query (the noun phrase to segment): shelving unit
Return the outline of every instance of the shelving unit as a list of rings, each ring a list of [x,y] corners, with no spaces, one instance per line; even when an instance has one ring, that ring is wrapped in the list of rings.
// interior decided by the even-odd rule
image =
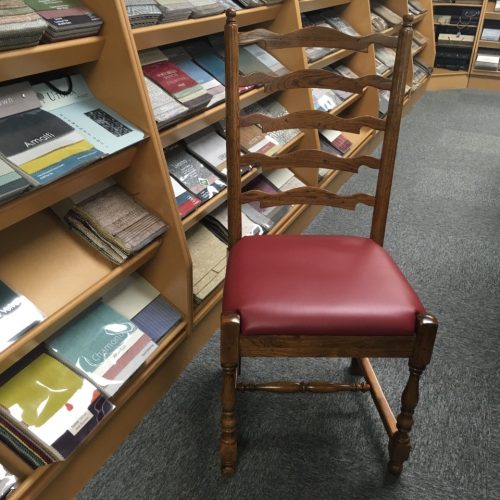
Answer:
[[[495,1],[485,1],[478,29],[478,34],[475,46],[474,46],[470,77],[469,78],[469,88],[475,88],[489,90],[500,90],[500,71],[491,71],[475,68],[475,62],[480,51],[491,54],[500,55],[500,42],[482,40],[482,32],[485,27],[500,29],[500,12],[494,12]]]
[[[138,271],[181,311],[183,320],[161,343],[152,356],[113,399],[116,408],[88,440],[66,461],[32,470],[5,446],[0,445],[0,461],[20,477],[22,483],[11,498],[71,498],[77,493],[165,392],[218,327],[222,288],[215,291],[194,310],[192,303],[192,266],[185,232],[226,200],[226,193],[221,193],[183,220],[178,215],[163,148],[180,140],[223,118],[225,106],[221,104],[158,132],[144,82],[138,55],[139,50],[178,42],[223,31],[225,15],[134,29],[130,28],[123,0],[84,0],[105,22],[100,36],[0,53],[0,82],[7,83],[13,80],[64,68],[82,73],[96,97],[144,131],[147,136],[141,143],[55,182],[0,206],[0,278],[28,297],[46,313],[46,320],[0,354],[0,369],[4,370],[40,344],[133,271]],[[112,265],[68,231],[48,209],[51,205],[110,176],[148,209],[158,214],[169,226],[167,233],[121,266]],[[241,27],[263,27],[282,33],[301,28],[300,14],[334,6],[361,34],[370,34],[370,0],[285,0],[282,4],[238,11],[237,19]],[[341,61],[360,75],[375,73],[374,50],[372,46],[366,54],[341,50],[309,65],[304,50],[275,51],[274,55],[289,69],[321,68]],[[331,112],[348,117],[354,113],[378,116],[377,89],[368,88],[360,95],[351,97]],[[273,228],[272,233],[299,233],[306,227],[319,211],[318,207],[296,206]],[[421,0],[429,10],[416,18],[416,26],[430,41],[417,55],[427,66],[433,64],[434,52],[431,0]],[[295,171],[304,182],[337,191],[351,175],[344,172],[332,172],[319,182],[317,170]],[[380,142],[383,135],[364,128],[360,134],[346,134],[353,144],[347,156],[370,153]],[[313,107],[310,89],[278,92],[273,96],[291,111]],[[282,153],[300,146],[320,148],[317,131],[306,130],[285,146]],[[261,88],[241,95],[241,108],[266,97]],[[385,0],[385,4],[400,15],[407,13],[407,1]],[[406,99],[405,112],[425,89],[426,81]],[[243,178],[246,183],[260,172],[255,169]],[[408,84],[412,82],[412,70],[408,74]],[[390,31],[397,34],[398,26]]]
[[[484,49],[493,52],[500,52],[500,43],[481,40],[482,31],[485,26],[500,26],[500,13],[494,12],[495,1],[483,0],[479,2],[468,2],[458,3],[433,2],[434,14],[443,13],[458,12],[464,8],[477,8],[481,10],[475,27],[464,27],[464,23],[451,23],[444,26],[450,33],[459,31],[465,34],[474,34],[474,39],[469,48],[458,48],[462,52],[466,51],[471,54],[466,67],[458,70],[452,70],[444,68],[435,68],[428,89],[433,90],[459,88],[477,88],[489,90],[500,90],[499,73],[475,68],[475,63],[479,50]],[[434,23],[437,38],[439,31],[443,29],[443,25]]]

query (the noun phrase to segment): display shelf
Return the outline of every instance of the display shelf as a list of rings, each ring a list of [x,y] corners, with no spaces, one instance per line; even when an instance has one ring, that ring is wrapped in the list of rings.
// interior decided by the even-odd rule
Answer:
[[[500,42],[490,41],[488,41],[480,39],[478,43],[478,47],[482,48],[486,48],[500,50]]]
[[[224,30],[225,14],[221,14],[213,16],[180,21],[133,29],[132,31],[136,47],[139,50],[155,47],[163,45],[176,43],[220,32]],[[238,25],[242,27],[273,20],[279,13],[280,5],[272,5],[239,10],[236,14]]]
[[[435,7],[481,7],[482,3],[480,2],[462,2],[458,1],[453,3],[447,2],[434,2],[432,5]]]
[[[0,231],[74,194],[79,191],[121,171],[129,166],[137,152],[137,146],[132,146],[113,155],[51,183],[37,188],[0,206]]]
[[[494,78],[499,78],[500,76],[500,71],[496,71],[490,70],[492,71],[487,70],[473,69],[471,72],[472,75],[489,76],[487,77]]]
[[[315,61],[308,64],[308,67],[312,69],[321,69],[329,65],[336,63],[349,56],[355,53],[352,51],[344,49],[335,52]]]
[[[329,8],[337,6],[349,4],[352,0],[300,0],[299,3],[300,12],[303,13]]]
[[[486,12],[485,15],[485,19],[489,20],[493,20],[500,21],[500,12]]]
[[[42,73],[95,61],[99,59],[105,40],[102,35],[78,39],[58,42],[50,44],[44,44],[31,47],[0,52],[0,81],[6,81],[38,73]]]
[[[99,255],[93,248],[71,232],[49,211],[39,213],[3,231],[0,243],[0,277],[11,287],[31,300],[45,314],[47,318],[0,354],[0,370],[4,370],[51,335],[88,306],[99,296],[119,280],[137,269],[153,258],[161,243],[159,240],[154,242],[120,266],[116,266]]]

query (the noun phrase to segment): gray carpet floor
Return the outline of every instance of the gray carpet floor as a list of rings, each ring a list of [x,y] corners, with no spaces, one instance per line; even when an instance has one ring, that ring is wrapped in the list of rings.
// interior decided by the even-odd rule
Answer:
[[[79,495],[79,499],[361,499],[500,499],[499,428],[500,220],[500,93],[464,90],[426,93],[403,122],[385,247],[390,251],[430,311],[437,315],[441,324],[432,362],[423,377],[413,433],[414,450],[401,477],[396,480],[386,474],[387,438],[369,394],[307,395],[293,396],[247,393],[239,396],[239,458],[237,474],[232,478],[222,478],[219,472],[218,446],[220,374],[218,358],[218,335],[213,338],[164,397],[160,401]],[[279,378],[353,380],[346,372],[348,360],[255,360],[243,362],[242,378],[248,380]],[[359,208],[355,213],[325,208],[314,221],[307,232],[368,234],[371,210]],[[373,362],[392,407],[396,410],[408,370],[403,360],[382,360]],[[344,192],[373,191],[373,175],[364,168],[361,174],[344,186]]]

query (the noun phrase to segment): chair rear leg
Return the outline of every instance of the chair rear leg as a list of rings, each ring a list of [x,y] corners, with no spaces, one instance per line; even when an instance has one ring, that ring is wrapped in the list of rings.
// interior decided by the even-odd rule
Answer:
[[[236,384],[237,372],[239,361],[239,316],[233,314],[225,315],[223,314],[221,318],[221,338],[220,355],[223,374],[222,405],[220,448],[221,470],[224,475],[233,475],[235,471],[237,455],[236,424],[236,413],[235,409],[236,401]]]
[[[431,359],[433,347],[438,326],[437,319],[433,316],[428,314],[419,318],[419,323],[417,329],[414,350],[409,361],[409,369],[410,373],[408,381],[402,395],[401,413],[397,416],[397,430],[390,439],[389,444],[389,452],[390,460],[388,466],[389,472],[395,475],[399,475],[402,471],[404,461],[408,460],[411,449],[410,434],[413,423],[413,415],[419,399],[419,383],[420,377]]]

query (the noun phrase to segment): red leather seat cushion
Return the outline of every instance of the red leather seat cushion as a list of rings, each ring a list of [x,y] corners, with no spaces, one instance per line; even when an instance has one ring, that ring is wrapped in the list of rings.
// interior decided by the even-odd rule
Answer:
[[[223,312],[238,312],[241,319],[241,334],[246,335],[409,335],[415,331],[416,315],[425,311],[423,305],[395,263],[386,251],[371,239],[351,236],[278,235],[243,237],[229,252],[223,303]]]

